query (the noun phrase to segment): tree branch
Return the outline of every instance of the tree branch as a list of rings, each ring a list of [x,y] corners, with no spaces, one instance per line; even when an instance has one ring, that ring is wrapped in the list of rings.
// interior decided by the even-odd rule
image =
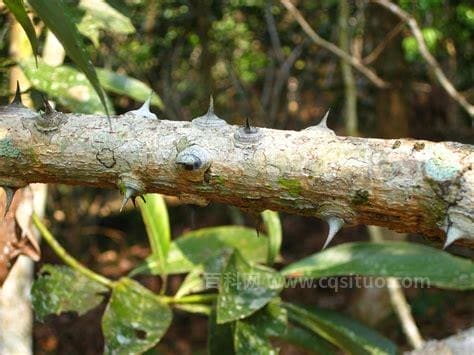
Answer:
[[[367,67],[358,59],[348,54],[337,46],[321,37],[314,31],[295,6],[291,2],[290,0],[279,0],[286,8],[299,24],[306,34],[310,37],[313,42],[331,52],[340,58],[346,61],[360,72],[376,86],[380,88],[384,88],[388,86],[388,83],[381,78],[371,69]]]
[[[270,209],[295,214],[320,217],[327,220],[342,219],[346,225],[380,225],[401,232],[415,232],[434,237],[442,237],[444,228],[450,241],[467,237],[467,244],[474,244],[474,150],[473,146],[447,142],[435,143],[426,141],[369,139],[336,136],[324,123],[298,132],[233,126],[218,118],[211,107],[207,114],[190,122],[158,120],[147,115],[146,107],[112,118],[113,132],[109,130],[106,117],[102,115],[65,114],[52,112],[40,115],[16,103],[6,107],[0,107],[0,185],[17,188],[34,182],[97,186],[104,188],[119,188],[128,200],[149,191],[178,196],[190,202],[206,205],[210,201],[233,205],[252,211]]]
[[[375,3],[384,7],[396,15],[405,22],[407,23],[416,40],[417,41],[420,53],[430,67],[438,81],[445,90],[470,116],[472,119],[474,116],[474,105],[471,105],[461,93],[459,93],[443,72],[439,64],[429,51],[424,40],[423,35],[415,19],[395,4],[387,0],[371,0]]]

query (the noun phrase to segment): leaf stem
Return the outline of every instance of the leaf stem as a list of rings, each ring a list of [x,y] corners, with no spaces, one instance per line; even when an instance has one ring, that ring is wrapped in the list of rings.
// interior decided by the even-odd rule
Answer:
[[[53,250],[55,253],[64,263],[85,276],[109,288],[113,288],[113,281],[103,276],[96,273],[82,265],[82,264],[68,253],[58,242],[43,223],[36,213],[33,213],[32,219],[36,227],[37,227],[44,239]]]
[[[195,294],[197,295],[192,295],[184,296],[179,298],[163,296],[160,296],[160,300],[166,303],[182,304],[201,303],[208,303],[212,302],[216,300],[218,295],[216,294]]]

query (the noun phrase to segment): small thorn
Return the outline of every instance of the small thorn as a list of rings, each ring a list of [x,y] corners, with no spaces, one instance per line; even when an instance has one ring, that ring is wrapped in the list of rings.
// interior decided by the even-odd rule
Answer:
[[[41,95],[42,97],[44,108],[46,114],[51,114],[55,111],[54,110],[50,104],[46,96],[42,95]]]
[[[139,109],[130,111],[128,112],[135,115],[144,117],[149,118],[157,119],[157,116],[153,113],[150,110],[151,101],[152,97],[152,93],[151,92],[149,96],[147,99]]]
[[[328,129],[327,122],[328,117],[330,112],[330,109],[328,109],[328,110],[321,120],[319,124],[317,126],[321,128],[324,128]]]
[[[213,96],[211,93],[210,98],[208,112],[206,113],[210,114],[214,114],[214,101]]]
[[[452,225],[447,228],[447,234],[445,243],[443,247],[443,249],[445,249],[457,240],[463,238],[465,233],[460,229]]]
[[[7,186],[3,186],[6,196],[6,202],[4,214],[4,218],[6,216],[9,210],[13,200],[13,198],[17,190],[18,189]]]
[[[250,121],[248,117],[246,117],[245,128],[244,128],[246,133],[251,133],[251,129],[252,130],[250,125]]]
[[[15,95],[13,101],[12,100],[11,105],[23,105],[21,97],[21,91],[19,82],[17,79],[17,83]]]
[[[324,250],[332,240],[340,229],[341,229],[344,224],[344,222],[341,218],[335,217],[330,217],[326,219],[326,221],[329,225],[329,229],[327,238],[324,244],[322,249]]]
[[[122,202],[121,209],[120,207],[120,211],[121,213],[123,209],[129,200],[132,199],[132,201],[134,204],[135,206],[135,198],[136,192],[135,190],[130,188],[126,188]]]

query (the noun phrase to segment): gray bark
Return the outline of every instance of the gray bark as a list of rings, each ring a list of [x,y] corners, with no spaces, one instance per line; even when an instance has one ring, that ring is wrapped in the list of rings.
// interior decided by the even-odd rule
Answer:
[[[155,192],[178,196],[191,202],[205,205],[211,201],[233,205],[256,212],[267,209],[323,218],[338,217],[348,225],[379,225],[401,232],[421,233],[429,237],[442,238],[446,231],[452,240],[465,238],[464,243],[474,246],[474,146],[450,142],[437,143],[407,139],[389,140],[337,136],[324,124],[297,132],[270,129],[242,128],[230,125],[216,117],[211,109],[207,114],[190,122],[159,120],[148,115],[145,108],[112,118],[112,132],[104,115],[63,114],[56,112],[41,115],[18,105],[0,108],[0,185],[20,187],[33,182],[87,185],[105,188],[118,188],[129,198],[148,192]]]

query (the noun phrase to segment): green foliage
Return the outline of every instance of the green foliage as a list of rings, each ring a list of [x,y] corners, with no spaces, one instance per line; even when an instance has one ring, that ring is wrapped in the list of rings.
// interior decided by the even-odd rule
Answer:
[[[35,30],[33,25],[27,13],[22,0],[4,0],[4,3],[11,12],[15,17],[15,18],[22,27],[27,35],[31,45],[35,59],[37,58],[39,45]]]
[[[217,321],[219,324],[247,317],[266,305],[268,302],[279,294],[283,286],[283,279],[275,270],[259,265],[252,265],[247,262],[238,251],[234,251],[222,273],[219,285],[219,294],[217,304]]]
[[[164,198],[158,194],[148,194],[143,196],[146,202],[140,200],[139,205],[141,213],[146,229],[152,252],[151,257],[158,261],[158,268],[163,271],[160,272],[163,273],[166,266],[166,261],[170,247],[171,233],[167,209]]]
[[[341,316],[340,314],[331,311],[304,307],[286,303],[284,306],[288,311],[288,315],[291,320],[312,331],[349,353],[354,354],[397,354],[396,346],[390,341],[369,328],[349,318]]]
[[[270,265],[274,263],[280,251],[282,240],[282,230],[280,220],[277,212],[267,210],[261,213],[265,228],[268,235],[268,249],[267,264]]]
[[[98,305],[104,300],[104,295],[108,290],[106,287],[84,276],[76,270],[66,266],[55,266],[46,264],[42,268],[39,273],[38,279],[35,281],[31,291],[32,298],[32,302],[36,315],[39,320],[43,320],[48,314],[59,314],[72,311],[82,315]]]
[[[422,31],[423,37],[428,49],[431,53],[435,53],[437,49],[438,45],[442,38],[442,33],[434,28],[423,28]],[[414,36],[410,36],[403,39],[402,45],[405,53],[405,57],[410,61],[414,61],[420,59],[420,55],[419,51],[418,44]]]
[[[281,274],[291,277],[319,278],[328,276],[345,275],[355,275],[410,278],[421,281],[427,285],[436,286],[451,289],[474,289],[474,262],[458,257],[453,256],[441,250],[418,244],[402,242],[367,243],[359,242],[357,243],[348,243],[328,249],[296,262],[283,269]]]
[[[61,0],[50,0],[46,1],[38,0],[29,0],[30,5],[46,25],[55,35],[61,43],[68,55],[86,76],[98,95],[103,106],[108,115],[108,109],[106,101],[106,96],[101,86],[94,67],[90,60],[79,33],[73,21],[68,9]]]
[[[154,294],[150,291],[131,279],[123,278],[114,284],[111,297],[104,314],[102,322],[102,327],[105,340],[105,354],[139,354],[144,352],[152,347],[160,340],[167,330],[172,320],[172,314],[169,306],[165,304]]]

